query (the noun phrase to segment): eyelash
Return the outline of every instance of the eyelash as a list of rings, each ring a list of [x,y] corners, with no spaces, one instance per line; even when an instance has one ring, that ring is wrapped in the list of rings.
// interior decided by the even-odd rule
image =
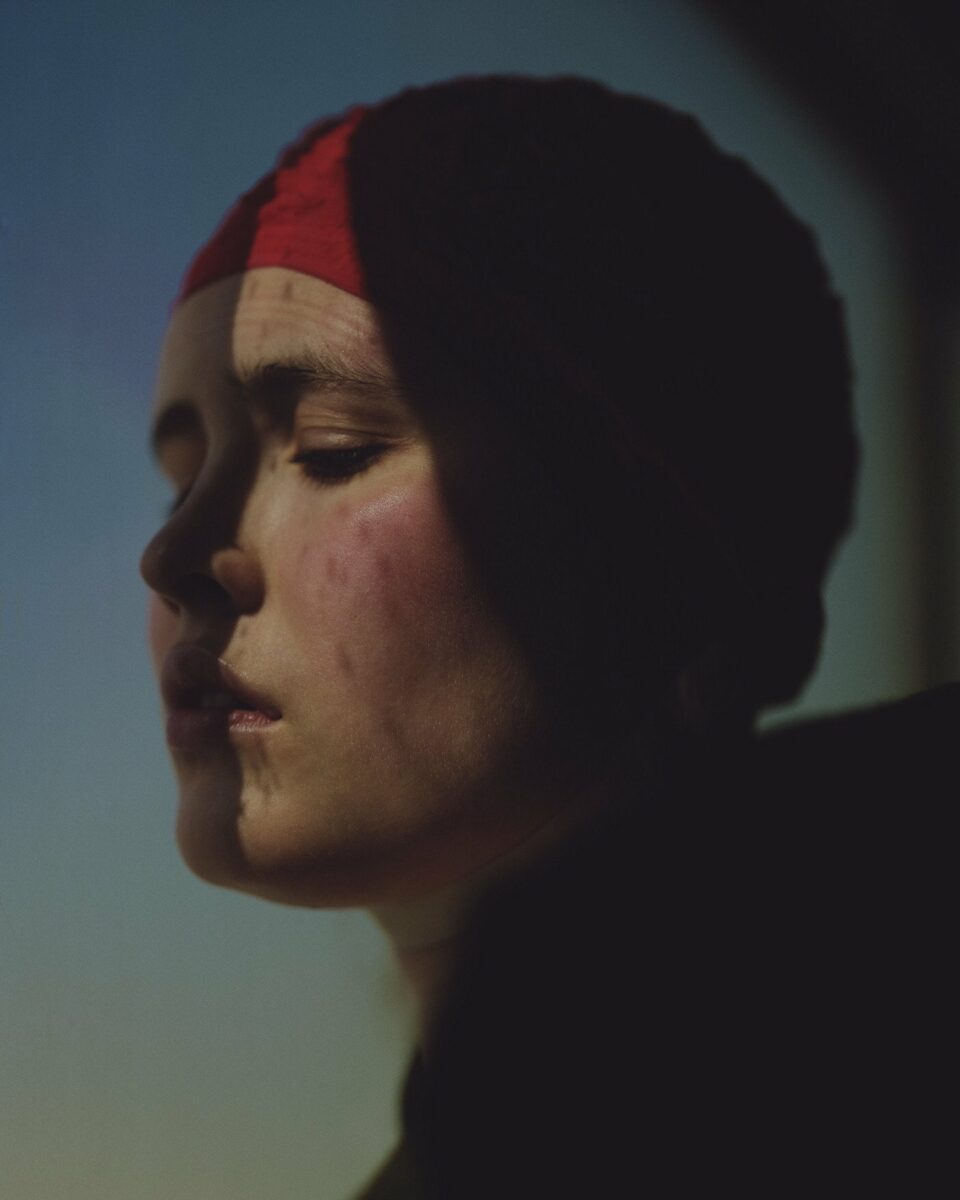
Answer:
[[[377,442],[363,445],[333,449],[305,451],[292,458],[291,462],[302,466],[304,473],[315,483],[321,486],[332,486],[358,476],[371,467],[386,453],[388,447]],[[188,496],[190,488],[186,488],[178,494],[166,508],[165,517],[171,518]]]
[[[303,451],[290,461],[301,465],[305,474],[314,482],[321,486],[335,485],[360,475],[375,464],[387,452],[387,446],[376,442],[362,445],[332,449]]]

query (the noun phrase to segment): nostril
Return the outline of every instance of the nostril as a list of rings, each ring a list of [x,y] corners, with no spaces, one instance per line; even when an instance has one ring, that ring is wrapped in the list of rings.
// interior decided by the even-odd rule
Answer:
[[[145,547],[140,563],[141,575],[151,589],[176,609],[209,609],[238,615],[256,612],[263,602],[265,587],[263,572],[257,555],[247,547],[242,549],[232,542],[233,531],[224,510],[206,510],[203,515],[198,512],[196,500],[200,493],[195,487],[189,500],[176,511]]]
[[[264,576],[258,559],[246,551],[234,546],[217,552],[211,560],[211,575],[218,585],[229,595],[240,612],[251,613],[257,610],[263,602],[264,592]]]
[[[178,582],[173,595],[177,605],[195,611],[215,611],[219,609],[235,609],[236,605],[229,592],[210,576],[202,573],[192,573],[182,577]]]
[[[203,608],[215,610],[237,608],[229,587],[218,581],[202,562],[191,563],[191,556],[182,539],[170,534],[165,526],[147,545],[140,560],[140,573],[146,583],[169,610],[179,612],[183,607],[197,610]]]

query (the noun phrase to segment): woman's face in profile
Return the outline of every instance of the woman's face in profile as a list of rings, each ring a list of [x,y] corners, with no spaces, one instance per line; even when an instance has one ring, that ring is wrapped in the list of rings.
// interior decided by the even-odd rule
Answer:
[[[392,374],[370,305],[316,278],[279,268],[262,268],[206,286],[175,309],[163,350],[153,413],[158,461],[178,499],[173,513],[145,551],[142,570],[152,592],[149,641],[168,711],[168,736],[179,782],[178,842],[189,866],[203,878],[284,902],[309,905],[360,904],[409,895],[461,879],[519,843],[547,820],[556,801],[545,781],[541,704],[522,655],[486,603],[445,514],[430,447]]]

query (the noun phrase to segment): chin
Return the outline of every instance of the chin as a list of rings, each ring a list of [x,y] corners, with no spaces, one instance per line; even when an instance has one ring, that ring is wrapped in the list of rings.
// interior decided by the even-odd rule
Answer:
[[[176,841],[181,857],[191,872],[207,883],[289,906],[315,908],[362,907],[391,895],[390,872],[374,862],[370,854],[350,854],[300,839],[278,836],[278,831],[241,817],[238,803],[206,793],[202,796],[182,795],[176,826]]]
[[[284,905],[311,908],[366,907],[405,900],[457,884],[477,874],[523,841],[542,821],[528,813],[521,823],[513,809],[494,818],[482,805],[451,802],[452,814],[441,803],[425,804],[417,815],[413,801],[403,804],[370,790],[347,796],[305,797],[294,790],[288,796],[275,784],[267,792],[260,781],[244,781],[239,770],[224,774],[222,762],[195,771],[183,763],[176,834],[179,851],[190,872],[206,882]]]
[[[205,881],[222,887],[237,887],[248,872],[237,831],[236,806],[222,800],[217,804],[215,797],[205,795],[203,803],[197,803],[193,797],[183,796],[179,807],[176,826],[176,843],[183,861],[193,874]]]

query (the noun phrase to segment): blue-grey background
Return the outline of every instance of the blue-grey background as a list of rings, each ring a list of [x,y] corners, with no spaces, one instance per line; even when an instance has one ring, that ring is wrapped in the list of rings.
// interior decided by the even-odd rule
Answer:
[[[470,71],[579,72],[697,113],[722,146],[747,156],[815,229],[850,313],[866,459],[857,530],[838,562],[829,593],[830,629],[821,669],[797,711],[817,711],[903,694],[918,685],[911,462],[896,242],[884,204],[760,67],[747,60],[694,8],[675,0],[276,0],[272,3],[2,0],[0,30],[0,1094],[0,1195],[7,1200],[342,1200],[371,1172],[393,1138],[396,1085],[407,1053],[410,1011],[373,924],[362,913],[302,913],[208,888],[185,872],[172,845],[173,790],[143,635],[145,594],[135,563],[166,498],[144,452],[148,400],[159,342],[181,270],[232,199],[270,165],[281,147],[313,118],[412,84]]]

